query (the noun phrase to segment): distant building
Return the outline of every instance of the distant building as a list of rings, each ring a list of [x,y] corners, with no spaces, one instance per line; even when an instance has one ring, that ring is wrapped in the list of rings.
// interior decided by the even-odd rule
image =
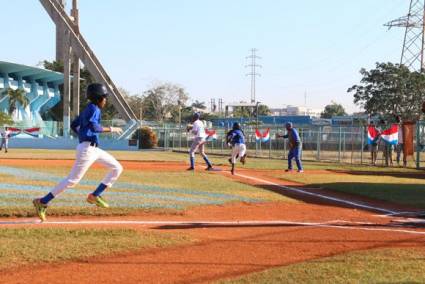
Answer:
[[[272,117],[273,116],[309,116],[313,118],[318,118],[321,116],[322,110],[318,109],[314,109],[302,106],[292,106],[288,105],[287,107],[281,108],[274,108],[270,109]]]

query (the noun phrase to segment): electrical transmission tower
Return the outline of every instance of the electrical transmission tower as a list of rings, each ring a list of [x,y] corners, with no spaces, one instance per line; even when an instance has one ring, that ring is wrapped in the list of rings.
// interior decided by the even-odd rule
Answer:
[[[250,59],[251,63],[245,66],[246,68],[250,68],[250,73],[247,73],[246,76],[250,76],[251,78],[251,103],[255,103],[256,101],[256,78],[257,76],[261,76],[261,74],[257,72],[257,69],[262,67],[261,65],[257,64],[257,59],[261,59],[262,58],[256,55],[257,49],[253,48],[252,50],[251,48],[251,55],[246,57],[246,59]]]
[[[407,15],[394,20],[386,24],[390,29],[393,27],[400,27],[405,28],[405,32],[402,53],[400,63],[416,71],[425,72],[424,55],[425,40],[424,36],[425,34],[425,0],[411,0],[410,2],[409,11]]]

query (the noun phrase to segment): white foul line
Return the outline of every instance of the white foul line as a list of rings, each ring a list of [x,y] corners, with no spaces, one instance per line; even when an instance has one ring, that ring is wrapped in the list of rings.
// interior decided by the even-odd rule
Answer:
[[[372,206],[351,201],[337,198],[324,195],[307,191],[304,190],[291,187],[282,185],[269,181],[262,179],[244,175],[240,174],[234,174],[237,176],[263,183],[275,186],[285,190],[296,192],[301,194],[308,195],[316,197],[341,203],[350,205],[356,207],[375,210],[389,214],[398,214],[398,212],[382,208]]]
[[[106,225],[104,224],[113,225],[126,225],[130,224],[135,225],[169,225],[192,226],[199,226],[212,227],[220,225],[223,226],[250,226],[261,225],[265,226],[269,225],[296,226],[319,228],[327,228],[351,230],[370,231],[379,231],[401,233],[417,235],[425,235],[425,231],[421,231],[386,228],[374,228],[356,227],[360,225],[365,225],[372,226],[376,224],[365,222],[355,222],[340,220],[336,220],[318,223],[312,222],[297,222],[280,220],[270,221],[261,221],[257,220],[251,221],[151,221],[129,220],[83,220],[61,221],[48,221],[42,222],[38,220],[30,219],[32,220],[12,221],[0,221],[0,225],[21,225],[25,224],[52,225]],[[335,223],[345,223],[341,225]],[[358,225],[350,227],[349,225]],[[175,229],[179,229],[177,226]]]

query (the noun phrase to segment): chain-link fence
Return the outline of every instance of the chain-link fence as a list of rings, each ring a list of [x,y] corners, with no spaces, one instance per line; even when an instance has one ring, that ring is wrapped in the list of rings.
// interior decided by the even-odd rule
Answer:
[[[304,160],[339,162],[357,164],[370,163],[370,155],[367,143],[367,135],[365,127],[347,127],[313,126],[311,127],[298,129],[302,141],[303,147],[302,156]],[[262,131],[270,128],[270,139],[267,143],[256,141],[255,128],[251,127],[245,127],[244,131],[246,138],[246,143],[249,155],[257,157],[272,158],[282,158],[287,156],[288,146],[288,141],[281,138],[276,138],[276,134],[285,134],[286,130],[282,127],[272,126],[274,127],[263,127]],[[190,146],[192,136],[183,129],[178,128],[163,128],[153,127],[158,137],[158,146],[166,149],[182,151],[186,151]],[[217,154],[229,154],[229,149],[225,140],[227,129],[216,129],[217,139],[207,143],[207,152]],[[378,158],[383,161],[382,150]]]

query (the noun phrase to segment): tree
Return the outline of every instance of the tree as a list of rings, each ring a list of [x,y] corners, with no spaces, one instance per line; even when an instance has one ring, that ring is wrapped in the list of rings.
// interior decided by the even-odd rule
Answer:
[[[2,112],[0,112],[0,125],[12,125],[14,122],[12,118],[9,114]]]
[[[324,110],[321,114],[321,118],[325,118],[329,119],[333,117],[334,116],[342,116],[347,115],[344,108],[341,104],[337,104],[336,102],[332,102],[331,104],[325,106]]]
[[[177,122],[179,117],[180,108],[185,106],[187,101],[188,101],[189,97],[184,88],[175,84],[167,82],[165,83],[160,83],[148,90],[144,92],[143,107],[143,111],[145,119],[158,121],[162,122],[166,120],[171,120]]]
[[[191,107],[192,105],[192,108],[205,110],[207,108],[205,104],[205,102],[201,102],[197,100],[196,100],[192,103]]]
[[[24,108],[26,108],[27,107],[29,103],[29,99],[26,97],[26,93],[24,90],[20,89],[12,90],[14,89],[10,88],[7,90],[7,94],[9,97],[9,114],[11,114],[15,111],[17,107],[16,104],[18,103]]]
[[[258,107],[258,115],[267,116],[271,114],[271,112],[268,106],[266,105],[260,104]]]
[[[418,72],[412,72],[404,65],[389,63],[377,63],[376,68],[368,71],[363,68],[359,71],[363,77],[359,85],[355,85],[348,89],[348,92],[354,92],[354,103],[363,107],[368,114],[373,115],[382,115],[387,116],[396,114],[400,115],[405,119],[415,119],[421,112],[421,106],[422,102],[425,97],[425,75]]]
[[[232,111],[233,117],[243,117],[247,118],[251,116],[252,112],[252,107],[242,106],[235,106],[237,107],[233,107],[233,113]]]
[[[80,110],[84,109],[89,103],[85,96],[86,90],[88,85],[95,82],[95,80],[86,67],[80,69],[80,78],[82,79],[80,82],[80,97],[81,95],[80,104]],[[56,120],[62,120],[63,114],[63,103],[58,103],[44,115],[44,117],[49,116]],[[64,69],[63,63],[55,61],[50,62],[45,59],[42,63],[45,69],[57,72],[63,73]],[[118,113],[112,104],[108,103],[102,111],[102,120],[110,120],[115,117]],[[61,94],[63,94],[63,86],[61,86],[60,89]],[[73,87],[71,84],[71,93]]]
[[[233,117],[244,117],[246,118],[254,116],[254,117],[257,115],[257,111],[256,106],[251,106],[253,107],[247,106],[238,106],[233,108]],[[266,116],[271,114],[270,110],[268,106],[266,105],[259,104],[258,107],[258,115],[264,115]]]

